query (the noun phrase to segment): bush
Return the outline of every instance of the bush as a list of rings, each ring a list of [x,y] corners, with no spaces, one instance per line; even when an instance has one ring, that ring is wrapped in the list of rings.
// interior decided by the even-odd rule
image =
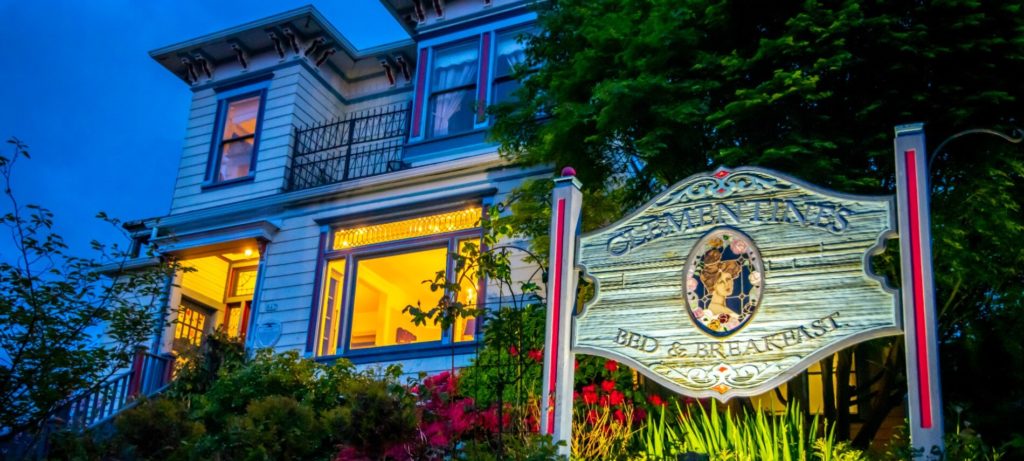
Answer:
[[[144,400],[135,407],[118,415],[114,422],[116,432],[113,438],[114,446],[121,447],[124,452],[139,460],[162,460],[187,459],[182,453],[205,433],[205,427],[199,422],[192,420],[184,403],[179,400],[163,398],[152,400]]]

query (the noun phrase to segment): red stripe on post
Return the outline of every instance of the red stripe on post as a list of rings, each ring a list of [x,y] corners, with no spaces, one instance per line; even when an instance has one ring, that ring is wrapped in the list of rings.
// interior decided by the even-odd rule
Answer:
[[[549,399],[555,398],[558,363],[558,353],[560,322],[560,311],[562,294],[561,289],[562,280],[561,279],[563,260],[564,224],[565,199],[559,199],[557,207],[556,221],[558,225],[556,237],[556,245],[555,262],[553,266],[554,299],[552,321],[552,336],[551,344],[548,343],[549,353],[552,358],[549,373]],[[548,429],[550,435],[554,433],[554,409],[548,412]]]
[[[419,137],[422,123],[422,112],[425,87],[427,56],[428,50],[425,48],[420,51],[419,59],[416,66],[417,78],[413,118],[412,121],[412,137]]]
[[[913,280],[912,285],[914,303],[916,352],[920,406],[921,428],[932,428],[928,343],[926,327],[926,308],[924,300],[924,276],[921,258],[922,252],[920,221],[921,215],[920,204],[918,200],[918,166],[916,162],[916,150],[912,149],[905,151],[905,158],[907,174],[907,187],[910,240]]]
[[[481,60],[480,61],[480,76],[478,86],[478,105],[477,122],[483,122],[485,115],[486,104],[487,98],[487,91],[489,75],[489,67],[490,59],[489,57],[491,32],[483,33]]]

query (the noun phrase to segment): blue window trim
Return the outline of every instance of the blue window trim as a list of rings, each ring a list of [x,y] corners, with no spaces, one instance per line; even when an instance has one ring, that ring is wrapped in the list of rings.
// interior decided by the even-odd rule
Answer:
[[[252,91],[236,92],[232,91],[225,94],[218,101],[216,121],[212,135],[210,152],[207,165],[205,180],[202,186],[203,190],[253,181],[256,169],[267,96],[267,88],[264,84],[263,87]],[[248,175],[221,181],[216,181],[216,173],[219,169],[222,156],[222,138],[225,125],[228,107],[232,102],[253,97],[259,95],[259,106],[253,140],[253,144]]]
[[[442,331],[442,340],[436,341],[355,349],[351,348],[351,326],[354,309],[354,300],[359,260],[398,254],[425,249],[446,248],[446,275],[450,280],[455,267],[449,256],[459,241],[472,238],[482,238],[482,228],[470,229],[427,236],[386,242],[342,250],[333,250],[333,228],[328,232],[322,257],[324,262],[315,275],[321,279],[326,277],[326,269],[331,261],[345,260],[345,268],[341,300],[342,304],[341,317],[337,331],[338,343],[336,354],[317,356],[317,360],[332,360],[336,358],[347,358],[356,363],[367,363],[376,361],[437,356],[449,351],[473,352],[479,344],[482,327],[481,322],[476,322],[473,341],[452,342],[452,330]],[[485,285],[482,280],[477,284],[478,294],[478,306],[486,298]],[[323,314],[322,309],[316,309],[317,318],[312,336],[320,337],[320,318]],[[319,289],[317,305],[322,304],[324,292]],[[316,356],[315,346],[312,352]]]

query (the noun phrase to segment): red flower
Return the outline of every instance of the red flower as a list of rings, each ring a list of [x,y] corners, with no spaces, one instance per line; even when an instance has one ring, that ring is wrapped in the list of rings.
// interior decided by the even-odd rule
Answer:
[[[613,360],[607,360],[605,363],[604,367],[610,372],[614,372],[617,370],[618,364]]]
[[[514,357],[517,356],[518,356],[519,352],[517,348],[513,345],[514,346],[510,346],[508,351],[510,355]]]
[[[538,349],[534,349],[529,351],[527,355],[531,359],[535,360],[537,362],[543,362],[544,358],[543,354],[543,350]]]
[[[655,394],[651,395],[648,399],[651,404],[657,406],[663,406],[667,404],[659,395]]]
[[[610,403],[608,395],[604,395],[600,397],[600,405],[604,407],[608,407]]]
[[[646,411],[645,409],[639,407],[635,409],[633,416],[634,422],[639,422],[645,420],[647,416]]]
[[[593,385],[583,386],[583,400],[586,405],[592,405],[598,402],[598,398],[595,386]]]
[[[614,389],[610,394],[609,398],[611,405],[617,405],[621,404],[624,400],[624,394]]]
[[[596,424],[598,420],[598,414],[596,410],[589,410],[587,413],[586,419],[588,423],[592,424]]]
[[[615,388],[616,384],[614,381],[608,380],[604,380],[601,384],[601,388],[606,392],[612,392]]]
[[[625,416],[622,410],[620,409],[616,409],[613,415],[616,421],[621,424],[625,422]]]
[[[578,370],[579,369],[579,365],[578,360],[575,360],[574,358],[574,370]]]

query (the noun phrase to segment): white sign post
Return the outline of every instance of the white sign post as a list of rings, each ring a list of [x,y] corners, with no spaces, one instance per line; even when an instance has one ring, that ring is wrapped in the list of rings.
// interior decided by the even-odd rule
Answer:
[[[547,283],[547,309],[542,390],[541,432],[552,436],[555,441],[564,441],[565,445],[560,448],[560,453],[569,457],[573,408],[574,360],[571,348],[571,330],[574,313],[577,281],[576,254],[577,237],[580,219],[582,196],[579,182],[574,178],[575,172],[572,168],[565,168],[562,172],[562,177],[555,180],[552,203],[552,220],[549,258],[551,262]]]
[[[930,189],[923,124],[896,126],[895,146],[897,190],[902,262],[903,309],[911,443],[915,459],[942,460],[944,455],[943,434],[944,434],[937,340],[937,316],[934,303],[929,206]]]

